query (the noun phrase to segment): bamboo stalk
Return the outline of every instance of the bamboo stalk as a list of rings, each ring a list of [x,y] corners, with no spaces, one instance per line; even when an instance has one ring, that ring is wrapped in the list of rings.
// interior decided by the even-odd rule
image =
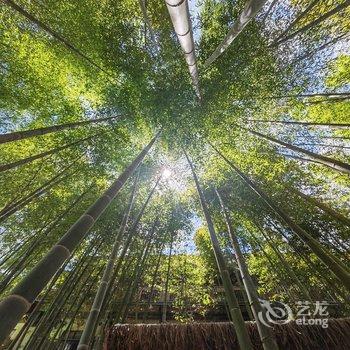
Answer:
[[[266,24],[265,23],[271,11],[275,5],[278,1],[279,0],[273,0],[267,10],[262,19],[262,24]]]
[[[122,292],[122,290],[125,285],[128,286],[130,285],[130,277],[134,272],[131,273],[131,271],[134,267],[138,258],[138,254],[130,254],[130,251],[124,263],[120,268],[120,274],[116,282],[113,286],[109,292],[108,297],[105,298],[106,303],[102,306],[105,312],[103,319],[103,328],[110,326],[119,318],[121,310],[121,304],[117,299],[110,297],[117,292]],[[131,250],[134,252],[138,252],[140,247],[136,246]],[[101,333],[99,337],[104,336]]]
[[[287,287],[286,287],[284,279],[283,279],[286,275],[285,273],[279,264],[275,264],[269,255],[266,251],[261,243],[253,233],[252,230],[249,230],[249,234],[250,238],[253,242],[255,245],[267,260],[271,268],[276,274],[279,279],[278,291],[280,292],[281,290],[291,299],[292,299],[289,288]],[[252,246],[252,242],[249,242],[251,246]]]
[[[76,251],[72,253],[70,258],[65,261],[65,262],[56,273],[47,288],[45,292],[38,302],[26,321],[26,322],[16,336],[12,341],[9,347],[12,350],[18,350],[29,328],[33,323],[37,321],[40,314],[40,309],[55,284],[69,262],[74,255]]]
[[[350,91],[346,92],[323,92],[311,93],[291,94],[284,95],[272,96],[263,97],[260,99],[273,99],[294,98],[310,98],[319,97],[340,98],[350,98]],[[259,96],[255,98],[259,99]]]
[[[55,328],[57,325],[58,331],[67,316],[67,312],[70,312],[76,303],[78,303],[80,297],[84,297],[85,302],[87,298],[85,294],[86,292],[91,290],[93,286],[98,279],[98,273],[101,272],[102,268],[95,274],[97,267],[96,265],[92,265],[92,269],[87,269],[85,272],[85,276],[72,286],[71,290],[67,297],[63,299],[54,317],[52,317],[49,321],[45,332],[41,334],[41,339],[39,343],[36,348],[41,350],[45,350],[48,348],[47,343],[51,340],[51,336],[54,339],[56,335]],[[64,310],[67,305],[68,307],[66,311]],[[53,331],[53,337],[50,335]],[[80,282],[80,285],[77,283]]]
[[[90,265],[97,253],[103,242],[103,238],[99,237],[94,240],[96,245],[90,244],[83,255],[76,264],[74,269],[69,275],[59,289],[54,299],[49,308],[45,313],[44,317],[41,318],[32,335],[29,339],[25,346],[25,350],[29,350],[38,348],[38,342],[42,342],[45,335],[50,328],[57,315],[59,314],[65,302],[73,292],[75,287],[85,275]]]
[[[310,196],[305,194],[295,188],[289,187],[288,188],[291,192],[296,194],[307,201],[308,202],[315,206],[319,208],[333,218],[350,227],[350,219],[330,207],[324,203]]]
[[[8,203],[6,203],[5,207],[12,204],[13,203],[19,199],[23,194],[27,192],[31,185],[36,179],[39,173],[41,173],[42,170],[44,166],[48,160],[48,158],[46,161],[42,161],[34,172],[34,173],[25,184],[21,187],[22,184],[19,185],[14,196],[12,198]],[[51,157],[50,155],[49,158]]]
[[[115,319],[118,323],[122,319],[125,311],[126,305],[128,302],[128,298],[131,297],[127,295],[131,292],[132,285],[128,282],[127,283],[128,287],[127,291],[124,295],[122,304],[118,307],[116,299],[110,308],[113,311],[111,312],[116,314]],[[110,295],[113,295],[117,290],[117,288],[121,286],[124,282],[125,274],[119,278],[117,282],[113,287],[111,291]],[[118,262],[121,263],[122,259],[124,259],[125,252],[126,252],[130,244],[130,241],[125,243],[125,245],[121,255]],[[139,254],[136,258],[136,269],[134,272],[134,277],[137,272],[137,269],[140,264],[141,259],[143,250],[141,250]],[[131,252],[138,248],[138,243],[135,239],[129,250],[128,258],[130,258]],[[153,235],[157,222],[155,221],[153,225],[151,235]],[[131,236],[129,235],[128,239]],[[134,259],[133,257],[132,255],[132,259]]]
[[[174,234],[171,235],[171,240],[169,250],[168,262],[167,269],[165,285],[164,290],[164,297],[162,311],[162,321],[163,323],[166,322],[167,314],[167,303],[168,291],[170,275],[171,261],[172,252],[173,246]]]
[[[71,210],[85,195],[88,191],[85,191],[74,200],[71,205],[68,206],[66,210],[65,210],[59,215],[57,217],[49,226],[45,228],[38,234],[30,245],[28,249],[25,250],[24,255],[22,259],[18,259],[18,261],[14,267],[13,266],[12,271],[0,284],[0,291],[1,293],[14,276],[27,261],[33,251],[43,244],[53,230],[62,219],[64,217],[68,214]]]
[[[77,157],[73,162],[69,164],[60,171],[53,177],[37,188],[32,191],[28,194],[20,198],[19,199],[20,193],[16,199],[14,199],[9,203],[4,206],[0,211],[0,216],[4,215],[6,212],[20,205],[24,202],[28,200],[32,199],[32,197],[37,195],[38,192],[43,193],[41,191],[48,187],[51,184],[58,178],[73,166],[80,157]],[[19,192],[23,194],[23,190]]]
[[[65,145],[56,148],[25,158],[9,163],[0,165],[0,172],[6,171],[26,164],[35,161],[33,160],[41,159],[49,155],[55,154],[72,146],[78,145],[95,138],[99,135],[103,134],[101,133],[93,135],[92,135]]]
[[[211,218],[207,204],[192,163],[189,158],[186,152],[184,151],[185,156],[190,166],[200,200],[202,208],[207,224],[218,269],[219,270],[224,287],[226,299],[236,332],[238,341],[241,349],[247,350],[251,350],[253,349],[250,338],[248,334],[246,326],[240,310],[236,296],[224,258],[220,248],[219,242],[216,235],[214,225]]]
[[[85,60],[93,66],[104,73],[109,76],[110,75],[106,70],[96,63],[89,57],[82,52],[62,36],[47,25],[29,13],[23,8],[11,0],[3,0],[3,2],[16,11],[22,15],[30,21],[34,23],[39,27],[48,33],[57,40],[63,44],[66,48]]]
[[[87,300],[86,293],[88,293],[94,286],[98,281],[99,280],[99,276],[103,269],[102,267],[98,270],[95,276],[93,276],[93,273],[96,269],[95,265],[93,269],[89,274],[89,275],[81,286],[76,292],[73,299],[70,304],[69,308],[64,312],[64,315],[59,317],[61,321],[57,327],[56,328],[55,332],[52,337],[55,341],[55,339],[59,334],[64,326],[66,320],[69,316],[69,315],[76,305],[82,304],[81,303],[81,301],[86,302]],[[67,298],[65,304],[66,307],[67,302]],[[85,288],[85,293],[83,293],[83,292]],[[58,317],[55,317],[57,321]]]
[[[300,13],[295,20],[290,23],[287,27],[274,41],[273,45],[281,39],[289,32],[292,27],[296,27],[295,26],[301,19],[305,17],[308,12],[320,1],[318,0],[313,0],[305,9],[305,10]]]
[[[343,3],[339,4],[331,10],[325,13],[313,21],[310,22],[299,29],[277,41],[272,43],[270,46],[273,47],[277,46],[295,37],[296,35],[301,34],[314,27],[318,25],[335,14],[341,11],[346,8],[350,5],[350,0],[345,0]]]
[[[4,259],[0,263],[0,267],[9,259],[25,246],[27,243],[31,242],[29,246],[30,248],[32,244],[35,244],[42,239],[42,236],[47,236],[54,228],[58,223],[82,198],[86,195],[87,191],[85,191],[80,195],[61,213],[52,221],[46,223],[42,228],[38,230],[32,235],[26,238],[25,240],[11,248],[11,250]],[[25,254],[27,254],[25,250],[24,252],[18,255],[17,259],[21,258]],[[31,241],[34,239],[33,243]]]
[[[329,151],[334,152],[336,152],[331,148],[337,148],[344,152],[345,150],[350,149],[350,147],[349,146],[337,145],[328,144],[316,143],[306,143],[302,142],[304,143],[295,143],[295,145],[302,146],[309,146],[325,148],[330,148],[331,150]]]
[[[104,299],[106,295],[108,287],[111,281],[112,274],[115,264],[116,259],[120,244],[120,240],[124,233],[126,228],[126,225],[129,220],[130,213],[133,207],[137,184],[138,178],[137,176],[131,194],[130,199],[121,223],[120,228],[116,236],[114,245],[104,270],[102,278],[98,289],[95,296],[89,315],[85,324],[78,346],[77,350],[88,349],[98,319]]]
[[[90,124],[96,124],[121,117],[121,115],[117,115],[119,116],[108,117],[96,119],[87,120],[56,125],[29,130],[18,131],[4,134],[0,134],[0,144],[10,142],[21,140],[29,138],[36,136],[43,135],[64,130],[68,129],[71,130],[76,128],[82,126]]]
[[[41,232],[47,228],[51,223],[51,221],[50,220],[46,220],[41,228],[36,231],[31,235],[28,235],[28,237],[17,244],[8,248],[8,250],[2,257],[2,259],[0,263],[0,266],[2,266],[17,253],[16,260],[21,258],[25,253],[26,252],[21,252],[22,248],[24,248],[25,247],[27,243],[31,242],[32,239],[41,234]],[[16,262],[15,260],[14,262],[12,262],[8,269],[12,267]]]
[[[158,254],[158,258],[157,258],[155,267],[152,278],[151,287],[151,288],[147,304],[146,309],[147,310],[144,314],[144,319],[143,321],[145,324],[148,316],[148,311],[151,305],[155,287],[157,277],[159,269],[160,263],[162,256],[162,252],[164,248],[165,243],[162,243],[160,246]]]
[[[71,255],[71,251],[77,246],[118,193],[128,179],[143,160],[146,155],[160,134],[160,130],[155,137],[150,142],[139,154],[117,179],[102,195],[78,220],[57,243],[51,250],[37,265],[25,279],[15,287],[11,294],[0,303],[0,344],[4,341],[23,315],[28,309],[37,296],[50,280],[66,259]]]
[[[312,269],[321,284],[326,287],[326,292],[333,300],[334,298],[329,292],[329,290],[335,291],[340,296],[345,300],[347,299],[346,294],[338,287],[336,283],[339,283],[338,279],[332,279],[333,275],[325,274],[324,271],[320,270],[318,265],[313,261],[310,258],[305,251],[296,244],[289,239],[291,238],[287,236],[284,231],[280,228],[271,220],[269,221],[276,231],[284,237],[288,243],[293,249],[300,257],[304,261],[307,263],[308,267]],[[313,251],[310,249],[311,253]],[[311,272],[310,275],[311,277]]]
[[[243,173],[215,147],[211,144],[212,147],[218,154],[239,176],[266,204],[270,208],[294,231],[297,235],[334,274],[350,292],[350,274],[344,264],[332,254],[325,251],[318,241],[316,240],[308,233],[298,225],[278,206],[252,181]]]
[[[76,173],[79,170],[74,170],[70,173],[65,173],[74,165],[75,161],[69,165],[56,175],[48,181],[44,183],[44,184],[16,202],[6,207],[0,211],[0,223],[7,219],[9,217],[25,207],[29,204],[34,200],[45,194],[51,189],[65,180],[70,176]]]
[[[48,346],[48,342],[52,343],[59,332],[61,328],[64,324],[69,312],[71,312],[75,305],[78,304],[80,299],[86,301],[88,300],[87,293],[92,289],[94,284],[98,281],[98,277],[103,268],[101,267],[98,269],[96,265],[92,265],[92,269],[86,270],[87,274],[80,280],[80,284],[75,284],[72,289],[67,298],[65,298],[63,302],[53,318],[49,320],[49,327],[48,325],[45,332],[42,336],[38,348],[44,350],[48,349],[49,350],[51,346]]]
[[[100,349],[100,345],[102,345],[104,338],[104,331],[112,315],[108,313],[107,307],[112,299],[111,287],[113,283],[108,286],[107,294],[105,298],[101,309],[100,316],[101,320],[100,325],[100,330],[98,338],[94,338],[92,342],[92,346],[95,350],[95,348]],[[132,266],[134,262],[134,257],[131,257],[131,260],[126,263],[122,266],[120,266],[119,270],[113,272],[112,280],[113,282],[120,271],[121,273],[118,280],[118,285],[120,281],[124,281],[124,277],[130,273],[130,266]],[[97,325],[94,331],[96,334]],[[118,261],[120,260],[118,257]]]
[[[235,266],[234,270],[235,276],[239,286],[244,302],[247,313],[249,317],[249,320],[253,320],[254,318],[248,297],[243,283],[242,279],[240,275],[239,269],[237,265],[237,263],[235,259],[232,260],[232,261]]]
[[[125,308],[121,310],[121,320],[120,318],[121,323],[124,323],[128,313],[130,305],[134,297],[136,291],[140,282],[142,275],[146,267],[146,261],[149,257],[149,253],[153,237],[158,223],[158,219],[156,219],[150,233],[147,237],[145,247],[140,256],[140,258],[137,262],[136,266],[135,275],[131,286],[126,295],[125,304],[121,306]]]
[[[156,49],[157,46],[157,42],[151,23],[149,17],[147,13],[146,2],[145,0],[139,0],[140,7],[143,15],[144,21],[145,23],[148,28],[153,44]]]
[[[298,287],[303,296],[306,300],[312,301],[312,298],[309,293],[305,286],[301,283],[299,279],[293,270],[287,262],[279,250],[273,243],[271,238],[266,234],[261,226],[256,223],[255,224],[256,226],[276,255],[281,263],[282,263],[283,267],[287,273],[296,284]]]
[[[120,294],[124,296],[121,301],[116,298],[111,308],[111,314],[110,321],[114,323],[122,323],[127,309],[129,305],[132,291],[134,287],[136,277],[142,267],[141,262],[144,256],[148,244],[148,240],[137,241],[137,245],[133,247],[132,252],[133,252],[132,256],[128,256],[127,264],[129,267],[128,272],[123,270],[124,274],[118,279],[118,285],[122,289],[126,289]],[[128,263],[131,259],[132,263]],[[116,290],[113,291],[116,292]]]
[[[267,0],[249,0],[245,5],[243,10],[238,19],[236,20],[223,40],[214,51],[209,58],[205,61],[204,66],[204,70],[217,59],[231,44],[238,35],[243,31],[246,26],[257,14],[264,5]]]
[[[264,350],[277,350],[278,348],[274,335],[270,328],[264,324],[260,320],[259,315],[264,314],[266,311],[261,305],[259,301],[259,297],[250,275],[243,255],[237,238],[231,223],[231,218],[229,213],[225,206],[222,198],[220,194],[216,188],[215,190],[216,194],[219,200],[221,208],[230,238],[234,249],[236,259],[241,275],[243,282],[250,304],[252,310],[259,334]]]
[[[188,0],[165,0],[167,8],[171,18],[174,28],[176,34],[185,57],[186,62],[188,66],[193,86],[197,96],[200,102],[202,98],[199,85],[198,71],[197,67],[193,34],[188,5]]]
[[[294,145],[276,139],[272,137],[250,129],[242,127],[237,125],[240,129],[245,130],[254,135],[267,140],[272,143],[280,145],[290,150],[305,154],[312,159],[315,160],[323,165],[327,166],[339,171],[350,175],[350,165],[344,162],[331,158],[321,155],[315,153],[311,151],[306,150]]]
[[[344,32],[346,33],[341,34],[334,38],[326,42],[315,49],[304,54],[300,56],[295,59],[290,63],[289,62],[289,67],[294,66],[298,63],[304,60],[313,56],[318,52],[323,50],[330,45],[337,43],[340,40],[344,38],[344,39],[348,37],[348,32]]]
[[[122,250],[118,258],[118,260],[109,283],[107,287],[106,295],[101,306],[100,312],[104,321],[102,322],[106,325],[108,321],[108,317],[107,310],[111,300],[110,296],[115,292],[119,285],[119,281],[115,284],[115,280],[122,266],[122,263],[128,250],[133,237],[136,234],[138,226],[143,215],[145,211],[155,192],[156,187],[157,187],[161,177],[159,177],[156,182],[156,183],[150,192],[146,200],[143,204],[130,229],[128,229],[128,234]],[[128,272],[125,268],[123,272]],[[115,307],[112,305],[112,309]]]
[[[325,166],[333,170],[334,170],[333,166],[325,164],[319,161],[311,159],[312,158],[307,158],[293,155],[289,154],[281,153],[284,157],[289,158],[306,163],[311,163],[309,162],[320,165]]]
[[[342,129],[342,128],[346,129],[350,128],[350,123],[325,123],[313,122],[295,121],[275,120],[254,119],[248,119],[245,121],[250,122],[262,123],[279,124],[291,125],[312,126],[316,126],[327,127],[337,129]]]

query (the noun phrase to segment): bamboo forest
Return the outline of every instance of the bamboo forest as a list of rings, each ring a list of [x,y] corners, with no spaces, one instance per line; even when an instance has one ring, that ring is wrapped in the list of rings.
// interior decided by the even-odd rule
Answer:
[[[350,0],[0,0],[0,350],[350,350]]]

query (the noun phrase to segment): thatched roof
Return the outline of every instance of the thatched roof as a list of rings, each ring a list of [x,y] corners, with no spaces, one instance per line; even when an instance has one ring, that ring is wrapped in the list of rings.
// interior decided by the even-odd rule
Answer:
[[[113,326],[109,331],[106,340],[106,348],[109,350],[173,350],[203,350],[224,349],[230,350],[239,349],[235,332],[232,323],[191,323],[189,324],[158,324],[118,325]],[[274,329],[279,347],[284,350],[346,350],[350,349],[350,319],[330,319],[328,322],[328,328],[323,328],[320,325],[304,326],[297,325],[294,321],[284,325],[275,325]],[[262,348],[257,330],[254,323],[247,322],[247,327],[254,346],[254,350],[262,350]]]

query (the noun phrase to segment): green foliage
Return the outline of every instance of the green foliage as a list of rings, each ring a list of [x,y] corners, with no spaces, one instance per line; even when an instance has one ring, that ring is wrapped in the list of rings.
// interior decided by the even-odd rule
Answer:
[[[246,1],[204,1],[199,8],[195,34],[202,103],[196,98],[182,53],[172,27],[164,1],[147,0],[147,12],[156,40],[156,46],[152,41],[138,1],[52,0],[20,0],[18,4],[61,36],[90,60],[93,64],[17,12],[4,4],[0,10],[0,133],[28,130],[120,114],[120,119],[47,134],[0,145],[1,164],[11,163],[92,136],[90,140],[0,174],[1,210],[29,196],[71,164],[58,183],[49,188],[4,220],[0,220],[0,272],[4,280],[11,272],[15,274],[4,291],[4,295],[25,276],[135,157],[162,126],[162,135],[140,167],[135,201],[127,227],[130,228],[156,181],[165,168],[171,170],[170,178],[161,180],[133,236],[132,244],[115,279],[118,284],[110,300],[122,301],[135,276],[140,263],[139,257],[154,223],[158,226],[137,289],[150,293],[157,256],[162,255],[151,301],[160,300],[165,287],[170,242],[175,235],[168,292],[173,300],[173,311],[177,321],[193,321],[197,313],[204,316],[217,307],[221,301],[219,273],[191,174],[183,154],[184,148],[194,163],[214,221],[224,255],[232,271],[234,267],[234,253],[230,244],[214,188],[219,188],[233,221],[241,247],[261,296],[269,299],[293,302],[301,296],[293,278],[288,277],[273,247],[277,247],[287,263],[316,300],[329,299],[343,301],[344,289],[312,252],[237,175],[210,146],[210,142],[257,184],[282,209],[325,248],[344,263],[348,261],[349,227],[291,191],[293,188],[327,205],[343,215],[349,215],[349,177],[316,163],[295,158],[299,154],[255,136],[239,127],[243,126],[323,155],[349,163],[349,130],[324,127],[282,125],[255,121],[293,120],[322,123],[349,123],[350,108],[349,95],[337,99],[333,96],[301,96],[309,93],[347,91],[350,80],[350,57],[345,51],[346,37],[337,38],[349,30],[348,8],[277,47],[271,44],[307,6],[307,1],[278,2],[270,15],[263,21],[265,8],[246,28],[214,63],[205,70],[202,65],[224,37],[241,12]],[[48,309],[61,287],[73,292],[64,307],[65,311],[77,302],[73,298],[79,288],[86,297],[82,302],[81,313],[88,311],[96,288],[87,288],[87,279],[76,279],[75,287],[66,284],[70,276],[77,276],[85,252],[91,259],[86,272],[98,280],[114,243],[132,187],[133,177],[106,211],[76,251],[50,292],[43,309]],[[337,1],[320,1],[291,29],[298,30],[337,5]],[[112,303],[104,315],[106,322],[120,309]],[[122,238],[119,253],[127,240],[127,232]],[[74,324],[82,324],[83,315],[78,315]],[[133,301],[145,301],[135,292]],[[333,39],[337,49],[327,43]],[[16,265],[25,256],[23,266]],[[193,240],[194,244],[180,245]]]

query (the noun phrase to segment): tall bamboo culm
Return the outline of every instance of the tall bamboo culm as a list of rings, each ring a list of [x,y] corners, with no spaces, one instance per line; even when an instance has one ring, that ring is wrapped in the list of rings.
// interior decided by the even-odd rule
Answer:
[[[128,289],[125,298],[125,304],[121,305],[120,319],[120,323],[125,323],[129,310],[138,288],[143,274],[147,267],[147,261],[149,257],[149,253],[153,242],[153,238],[158,224],[158,217],[154,222],[153,226],[150,233],[148,235],[145,240],[145,244],[144,248],[141,252],[140,256],[136,263],[134,275],[133,282]]]
[[[331,253],[326,251],[319,242],[297,224],[276,204],[270,199],[268,195],[264,192],[227,158],[216,147],[211,144],[212,147],[218,154],[239,176],[264,202],[267,206],[281,218],[283,222],[289,226],[292,230],[313,252],[333,273],[343,284],[350,292],[350,274],[346,266]]]
[[[78,350],[88,349],[91,338],[95,334],[93,334],[100,312],[112,275],[115,264],[116,259],[120,244],[120,239],[123,235],[125,231],[126,225],[128,223],[131,210],[133,206],[137,184],[138,177],[137,176],[132,190],[130,199],[121,223],[120,228],[116,236],[114,245],[111,253],[107,263],[98,289],[91,309],[87,320],[84,327],[83,332],[78,345]]]
[[[222,211],[227,228],[234,250],[236,258],[237,263],[240,271],[243,282],[250,304],[252,310],[259,334],[264,350],[278,350],[278,346],[275,339],[272,329],[267,326],[260,321],[259,314],[263,317],[264,312],[264,308],[260,305],[258,294],[252,280],[250,275],[243,255],[241,251],[239,243],[232,226],[231,221],[230,215],[225,206],[221,196],[216,188],[215,191],[219,200]]]
[[[109,117],[96,119],[85,120],[76,122],[67,123],[45,127],[29,130],[18,131],[4,134],[0,134],[0,144],[15,141],[21,140],[33,137],[47,134],[64,130],[70,130],[82,126],[90,124],[96,124],[107,121],[117,119],[115,118],[120,118],[120,115],[116,116]]]
[[[34,23],[40,28],[47,32],[51,36],[60,42],[69,50],[88,62],[93,66],[104,73],[109,76],[109,74],[106,70],[96,63],[89,57],[82,52],[66,39],[57,32],[52,29],[47,25],[38,19],[28,12],[22,7],[13,1],[11,0],[3,0],[2,2],[6,4],[26,18],[30,21]]]
[[[200,200],[203,212],[206,220],[217,265],[223,284],[225,292],[225,297],[228,304],[229,310],[235,329],[240,348],[246,350],[253,350],[250,338],[239,306],[226,264],[220,248],[219,242],[216,235],[214,227],[204,195],[201,188],[193,165],[185,151],[185,155],[190,166]]]
[[[33,162],[33,161],[47,157],[47,156],[55,154],[61,151],[76,145],[78,145],[96,138],[102,134],[103,133],[97,133],[97,134],[86,137],[78,140],[50,150],[25,158],[9,163],[4,164],[0,164],[0,172],[1,172],[16,168],[23,165]]]
[[[74,249],[81,241],[110,203],[118,193],[128,179],[143,160],[161,132],[159,131],[155,137],[150,142],[139,154],[134,160],[115,181],[76,222],[38,264],[12,291],[0,304],[0,344],[2,344],[25,313],[30,307],[39,293],[40,293]]]
[[[103,324],[107,325],[111,321],[109,318],[108,311],[109,305],[111,310],[113,310],[116,303],[111,303],[111,297],[119,286],[119,278],[117,282],[116,280],[117,276],[120,271],[122,267],[122,263],[128,250],[131,251],[130,245],[134,237],[135,240],[137,233],[137,229],[141,219],[155,192],[161,178],[162,177],[158,177],[155,184],[148,195],[148,196],[143,204],[132,225],[128,230],[125,241],[123,245],[123,248],[119,254],[117,263],[111,276],[110,281],[107,287],[106,295],[102,304],[100,313],[103,320]]]
[[[165,279],[164,295],[162,311],[162,322],[166,322],[167,318],[167,305],[169,281],[170,277],[171,265],[171,260],[173,248],[174,234],[175,236],[174,232],[171,236],[171,240],[169,248],[169,253],[167,266],[166,281]]]
[[[350,164],[328,157],[324,156],[302,148],[274,138],[272,137],[250,129],[242,127],[237,125],[240,129],[245,130],[254,135],[269,141],[270,142],[279,145],[296,152],[306,154],[309,158],[318,162],[323,165],[331,168],[338,171],[348,174],[350,174]]]

